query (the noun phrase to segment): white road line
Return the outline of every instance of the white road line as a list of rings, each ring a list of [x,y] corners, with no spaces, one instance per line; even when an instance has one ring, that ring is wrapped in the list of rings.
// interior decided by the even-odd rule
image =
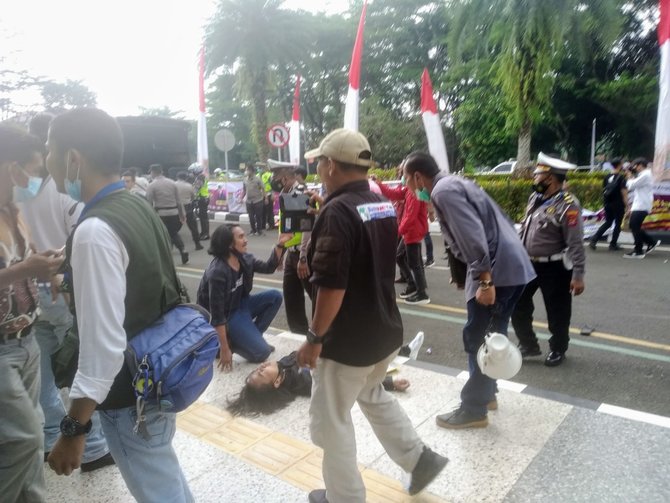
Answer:
[[[662,416],[626,408],[603,403],[597,410],[600,412],[616,416],[659,426],[666,428],[670,428],[670,418]]]

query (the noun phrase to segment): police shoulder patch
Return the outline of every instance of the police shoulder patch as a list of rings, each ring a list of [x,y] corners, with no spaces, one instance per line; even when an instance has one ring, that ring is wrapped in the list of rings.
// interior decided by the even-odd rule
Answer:
[[[579,218],[579,210],[573,209],[571,209],[566,212],[566,216],[567,224],[570,227],[574,227],[578,224]]]
[[[564,192],[563,199],[566,203],[571,204],[574,202],[574,198],[573,197],[570,193]]]
[[[388,202],[381,202],[377,203],[371,203],[359,205],[356,208],[363,222],[387,218],[395,218],[396,214],[392,203]]]

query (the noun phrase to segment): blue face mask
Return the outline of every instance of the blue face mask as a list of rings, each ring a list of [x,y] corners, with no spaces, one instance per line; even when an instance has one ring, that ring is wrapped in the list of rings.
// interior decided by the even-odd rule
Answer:
[[[79,178],[79,168],[77,172],[77,177],[74,181],[70,181],[68,177],[69,167],[70,163],[68,162],[66,169],[66,176],[64,182],[64,186],[67,193],[72,199],[78,202],[82,202],[81,185],[81,181]]]
[[[415,194],[418,200],[424,202],[429,202],[431,201],[430,194],[426,188],[421,188],[423,189],[417,189],[415,190]]]
[[[33,199],[38,194],[44,178],[38,177],[29,176],[28,181],[28,186],[26,187],[14,186],[13,191],[13,201],[17,203],[22,203]]]

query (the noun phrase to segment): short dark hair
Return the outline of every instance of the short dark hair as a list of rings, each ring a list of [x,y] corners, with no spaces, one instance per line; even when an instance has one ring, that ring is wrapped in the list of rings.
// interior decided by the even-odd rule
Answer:
[[[55,117],[55,115],[51,113],[46,112],[42,112],[37,114],[30,120],[28,129],[30,133],[34,135],[39,138],[44,145],[46,143],[50,124]]]
[[[610,163],[613,167],[614,168],[616,168],[618,166],[622,165],[622,159],[618,157],[611,160]]]
[[[440,169],[435,160],[431,155],[420,151],[416,151],[409,154],[404,161],[405,168],[410,175],[418,172],[427,177],[432,178],[439,174]]]
[[[633,166],[640,164],[646,167],[648,163],[647,159],[643,157],[639,157],[635,159],[634,159],[631,164]]]
[[[152,172],[156,172],[163,173],[163,168],[161,164],[155,163],[156,164],[151,164],[149,167],[149,171]]]
[[[124,177],[131,177],[134,181],[136,177],[132,170],[128,170],[124,172],[123,172],[121,176]]]
[[[188,175],[187,176],[187,172],[183,171],[179,171],[176,176],[178,180],[186,180]]]
[[[82,108],[69,111],[55,117],[50,124],[49,133],[49,140],[55,143],[62,152],[72,149],[76,149],[90,162],[92,169],[106,175],[119,175],[122,169],[123,149],[123,137],[121,129],[117,121],[105,112],[94,108]]]
[[[207,253],[219,259],[227,259],[231,253],[231,247],[234,240],[233,229],[240,226],[236,224],[230,224],[228,225],[220,225],[212,234],[210,240],[210,246]]]
[[[42,143],[40,139],[17,126],[9,124],[0,124],[0,162],[16,162],[23,164],[30,162],[36,153],[43,153]]]
[[[303,167],[299,167],[295,169],[295,174],[303,179],[304,179],[307,177],[308,173],[307,174],[307,169]]]

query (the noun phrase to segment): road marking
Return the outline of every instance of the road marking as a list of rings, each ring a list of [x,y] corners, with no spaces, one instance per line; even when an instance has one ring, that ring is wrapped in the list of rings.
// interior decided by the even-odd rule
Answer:
[[[659,426],[666,428],[670,428],[670,417],[666,417],[658,415],[621,407],[603,403],[597,408],[598,412],[606,413],[612,415],[624,418],[647,423]]]
[[[601,339],[646,348],[670,352],[670,345],[642,340],[619,335],[595,331],[588,337],[594,339]],[[401,313],[433,319],[448,321],[460,324],[464,324],[465,320],[460,318],[430,313],[425,313],[401,307],[406,304],[399,297],[397,301]],[[461,308],[437,304],[429,304],[419,307],[423,309],[466,315],[467,311]],[[176,268],[182,275],[196,279],[200,279],[204,271],[203,269],[181,267]],[[609,347],[592,343],[586,343],[583,338],[570,340],[572,343],[594,348]],[[261,277],[254,277],[255,282],[263,282],[280,285],[284,283],[280,280]],[[533,326],[541,329],[548,330],[548,324],[541,322],[534,322]],[[641,354],[650,355],[650,353],[637,352],[634,350],[628,353],[624,349],[623,353],[628,354],[635,354],[637,357]],[[579,335],[581,330],[571,327],[569,332],[574,335]],[[666,360],[663,356],[660,361],[670,361],[670,357]],[[260,285],[256,284],[255,287],[262,288]],[[611,350],[615,352],[622,352],[614,349]],[[198,276],[188,273],[198,273]]]

